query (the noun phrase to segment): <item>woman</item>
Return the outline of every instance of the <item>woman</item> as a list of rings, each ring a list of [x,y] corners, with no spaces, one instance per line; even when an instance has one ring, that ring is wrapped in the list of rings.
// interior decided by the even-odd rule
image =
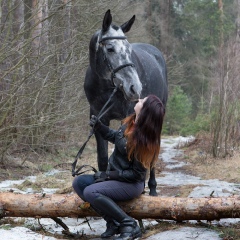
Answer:
[[[143,99],[139,99],[138,103],[134,106],[135,113],[123,120],[123,124],[118,131],[113,130],[103,124],[93,115],[89,124],[104,137],[103,138],[115,144],[115,148],[113,153],[109,159],[108,167],[106,172],[98,172],[93,175],[82,175],[75,178],[73,182],[73,187],[77,194],[85,201],[89,202],[95,211],[99,213],[104,218],[107,223],[107,229],[100,237],[107,238],[119,233],[121,235],[115,239],[119,240],[124,239],[133,239],[141,237],[141,230],[134,219],[127,215],[116,203],[118,201],[124,201],[133,199],[141,195],[144,189],[147,170],[153,167],[158,158],[160,147],[160,138],[165,110],[163,105],[160,99],[154,95],[150,95]]]

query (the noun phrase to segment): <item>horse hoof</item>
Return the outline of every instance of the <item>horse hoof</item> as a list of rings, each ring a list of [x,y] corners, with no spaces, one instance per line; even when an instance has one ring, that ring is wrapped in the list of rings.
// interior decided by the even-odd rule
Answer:
[[[149,195],[152,196],[158,196],[157,192],[155,191],[157,190],[154,190],[150,191]]]

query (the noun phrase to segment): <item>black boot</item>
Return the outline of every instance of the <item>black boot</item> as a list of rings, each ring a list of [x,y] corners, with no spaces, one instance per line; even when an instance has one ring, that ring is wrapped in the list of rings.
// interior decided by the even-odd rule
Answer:
[[[94,204],[93,202],[94,207],[98,209],[106,215],[120,223],[120,233],[121,233],[119,237],[115,238],[117,240],[132,240],[138,238],[142,236],[141,230],[134,219],[129,216],[111,199],[105,196],[101,195],[95,199]]]
[[[91,205],[91,206],[106,222],[106,226],[107,228],[105,232],[101,234],[101,238],[108,238],[115,235],[115,234],[119,234],[120,232],[120,224],[115,220],[111,218],[105,214],[95,207]]]
[[[119,234],[120,232],[120,224],[114,220],[106,216],[102,218],[107,222],[106,227],[107,225],[107,228],[105,232],[101,234],[101,238],[108,238],[115,235],[115,234]]]
[[[114,238],[114,240],[130,240],[134,239],[139,238],[143,235],[142,234],[141,230],[137,224],[137,223],[134,219],[130,218],[128,219],[124,219],[120,225],[120,233],[121,233],[119,237]]]

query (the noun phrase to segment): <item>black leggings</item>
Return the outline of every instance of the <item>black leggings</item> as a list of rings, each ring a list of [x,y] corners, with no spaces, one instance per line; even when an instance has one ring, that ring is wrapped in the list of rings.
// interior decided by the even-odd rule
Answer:
[[[102,182],[96,183],[94,183],[95,179],[94,179],[93,175],[81,175],[77,177],[75,177],[75,178],[72,185],[74,189],[81,199],[92,204],[97,196],[102,195],[109,197],[114,201],[124,201],[133,199],[139,196],[140,196],[144,189],[144,182],[138,182],[134,183],[122,182],[114,180],[110,180]]]

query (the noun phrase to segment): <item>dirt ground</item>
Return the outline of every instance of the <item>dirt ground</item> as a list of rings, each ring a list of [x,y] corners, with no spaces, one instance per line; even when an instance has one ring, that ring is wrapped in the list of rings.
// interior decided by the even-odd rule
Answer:
[[[218,159],[214,159],[210,154],[206,152],[203,142],[206,141],[203,139],[199,139],[188,146],[180,147],[184,154],[176,159],[190,164],[181,167],[181,171],[185,172],[185,173],[200,177],[203,179],[217,179],[225,181],[239,183],[240,181],[240,151],[235,150],[232,157]],[[39,154],[35,152],[30,152],[22,154],[20,153],[8,157],[0,167],[0,181],[8,180],[21,179],[27,176],[37,175],[52,170],[50,169],[69,170],[71,173],[71,165],[79,149],[75,145],[67,149],[58,150],[58,154],[45,153]],[[95,140],[93,137],[85,148],[82,158],[78,160],[78,165],[88,164],[97,168],[96,153]],[[164,166],[163,162],[159,161],[156,167],[156,173],[160,173]],[[112,151],[113,145],[110,145],[109,150],[109,154]],[[173,171],[178,171],[178,169],[174,169]]]
[[[41,186],[52,188],[60,188],[59,193],[66,193],[72,191],[71,185],[73,178],[71,175],[71,165],[79,149],[75,145],[67,149],[63,149],[56,154],[45,153],[40,155],[34,152],[21,154],[17,154],[8,158],[8,160],[0,168],[0,181],[9,180],[17,180],[22,179],[27,176],[37,175],[37,180],[35,184],[30,186],[34,189],[41,189]],[[181,172],[200,177],[205,180],[212,179],[217,179],[229,182],[240,183],[240,152],[235,150],[233,157],[221,159],[213,159],[204,147],[204,139],[201,139],[189,145],[182,148],[183,154],[182,156],[177,158],[176,160],[183,161],[190,164],[181,167]],[[79,161],[79,165],[88,164],[97,168],[95,140],[91,139],[84,151],[83,157]],[[187,197],[192,187],[188,185],[186,186],[161,188],[161,194],[168,196],[172,196]],[[236,226],[225,228],[220,227],[216,230],[223,234],[223,240],[240,240],[240,226],[236,225]],[[189,223],[171,223],[160,221],[159,224],[148,230],[148,234],[152,234],[155,231],[163,231],[167,229],[174,229],[181,226],[182,224],[187,225]],[[53,177],[46,177],[43,173],[53,169],[64,170],[64,173],[57,174]],[[156,167],[156,175],[161,174],[162,169],[164,169],[164,165],[160,160]],[[22,185],[22,188],[29,187],[29,182],[25,181]],[[179,171],[179,169],[168,169],[168,171]],[[111,153],[113,146],[110,144],[109,153]],[[218,227],[215,227],[210,225],[208,226],[214,229]],[[64,182],[58,180],[64,180]],[[201,222],[198,224],[201,226]],[[192,186],[193,188],[197,186]]]
[[[60,150],[59,149],[58,154],[42,153],[41,155],[35,152],[30,152],[23,154],[19,153],[14,156],[9,157],[0,168],[0,181],[9,180],[18,180],[28,176],[38,175],[38,186],[34,187],[39,188],[41,184],[48,185],[49,188],[54,187],[59,187],[63,193],[67,191],[71,191],[71,183],[73,179],[71,175],[71,165],[79,149],[75,145],[66,149]],[[212,158],[210,154],[206,152],[206,143],[205,139],[198,139],[191,144],[181,147],[184,155],[178,156],[176,160],[182,161],[186,163],[191,163],[181,167],[181,172],[199,177],[206,180],[211,179],[218,179],[224,181],[235,183],[240,183],[240,151],[235,151],[232,157],[217,159]],[[78,166],[84,164],[88,164],[97,168],[95,140],[96,139],[92,138],[87,145],[82,156],[78,161]],[[189,192],[191,190],[191,186],[189,186],[161,188],[161,193],[167,196],[172,196],[187,197]],[[54,178],[45,179],[43,173],[51,170],[56,169],[66,171],[66,172],[60,174]],[[164,168],[164,162],[158,161],[156,168],[156,174],[161,174],[161,172]],[[65,183],[59,183],[59,178],[65,179]],[[109,155],[114,147],[110,144],[109,149]],[[167,171],[179,171],[179,169],[175,168]]]
[[[78,146],[69,146],[63,149],[57,149],[56,153],[43,152],[39,153],[34,151],[22,152],[24,153],[19,152],[7,157],[2,164],[0,162],[0,181],[9,180],[16,180],[21,179],[28,176],[40,175],[53,169],[63,170],[71,172],[72,164],[79,150],[79,146],[84,143],[80,142]],[[92,166],[97,167],[96,154],[95,140],[96,139],[92,138],[85,147],[83,155],[78,161],[78,166],[85,164],[89,164]]]

